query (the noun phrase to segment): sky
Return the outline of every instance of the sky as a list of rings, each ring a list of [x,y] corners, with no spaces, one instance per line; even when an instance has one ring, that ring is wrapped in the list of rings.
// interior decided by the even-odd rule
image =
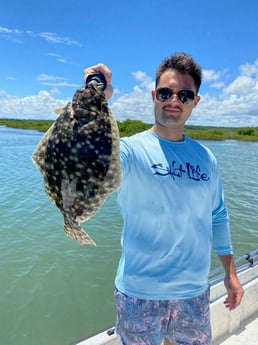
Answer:
[[[83,69],[101,62],[105,64],[112,70],[112,84],[114,92],[109,104],[117,120],[136,119],[150,124],[154,119],[151,92],[154,88],[155,74],[156,68],[163,59],[175,52],[185,52],[192,55],[202,68],[203,78],[200,92],[201,100],[188,121],[192,125],[228,126],[233,127],[258,126],[258,1],[222,0],[182,0],[178,1],[168,0],[64,0],[60,1],[54,0],[9,0],[1,4],[0,23],[0,118],[43,119],[56,119],[55,109],[65,105],[73,96],[76,90],[83,85]]]

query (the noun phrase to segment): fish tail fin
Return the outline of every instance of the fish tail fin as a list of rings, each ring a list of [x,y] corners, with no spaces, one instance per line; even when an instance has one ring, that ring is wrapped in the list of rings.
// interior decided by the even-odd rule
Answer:
[[[66,235],[75,240],[81,244],[87,244],[96,245],[96,244],[86,232],[77,224],[65,222],[64,227],[64,231]]]

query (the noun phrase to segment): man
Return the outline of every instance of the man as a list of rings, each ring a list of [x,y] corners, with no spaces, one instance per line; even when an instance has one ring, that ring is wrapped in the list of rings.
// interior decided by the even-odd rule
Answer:
[[[176,53],[161,62],[156,73],[156,86],[151,95],[154,103],[155,122],[151,129],[127,138],[121,139],[121,162],[124,180],[118,193],[118,201],[124,221],[121,243],[122,251],[115,282],[115,295],[117,310],[117,319],[116,330],[124,345],[148,344],[159,345],[164,338],[166,344],[207,345],[211,342],[208,275],[210,266],[210,254],[212,245],[225,269],[225,286],[227,290],[226,307],[231,311],[239,305],[243,294],[243,290],[236,274],[231,243],[228,216],[224,202],[223,191],[215,157],[207,148],[183,134],[185,123],[200,100],[198,93],[201,83],[201,69],[191,56],[184,53]],[[99,72],[103,73],[107,80],[106,98],[110,97],[113,93],[110,85],[111,73],[107,66],[100,64],[84,70],[85,78],[89,74]]]

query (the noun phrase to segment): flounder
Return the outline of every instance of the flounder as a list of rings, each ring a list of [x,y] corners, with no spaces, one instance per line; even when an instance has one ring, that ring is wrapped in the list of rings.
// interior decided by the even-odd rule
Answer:
[[[111,111],[106,102],[104,92],[94,84],[88,84],[84,88],[77,90],[71,102],[68,103],[61,114],[45,134],[34,151],[32,158],[43,177],[46,192],[51,201],[57,206],[64,216],[64,233],[82,244],[96,244],[79,224],[94,216],[109,195],[118,189],[121,181],[121,174],[119,144],[119,133],[116,121],[113,116]]]

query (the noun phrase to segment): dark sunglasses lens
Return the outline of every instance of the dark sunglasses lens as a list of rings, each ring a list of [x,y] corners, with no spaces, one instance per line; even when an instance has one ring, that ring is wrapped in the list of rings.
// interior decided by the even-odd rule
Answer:
[[[190,103],[194,100],[195,96],[193,91],[189,90],[179,90],[178,92],[178,96],[181,102],[185,104],[189,104]]]
[[[167,88],[160,88],[156,90],[156,95],[157,99],[161,102],[165,102],[166,101],[172,96],[173,92],[171,89]]]
[[[156,97],[160,102],[164,102],[170,99],[174,93],[172,89],[166,87],[162,87],[156,90]],[[189,104],[194,100],[195,96],[194,92],[190,90],[179,90],[178,93],[179,100],[184,104]]]

